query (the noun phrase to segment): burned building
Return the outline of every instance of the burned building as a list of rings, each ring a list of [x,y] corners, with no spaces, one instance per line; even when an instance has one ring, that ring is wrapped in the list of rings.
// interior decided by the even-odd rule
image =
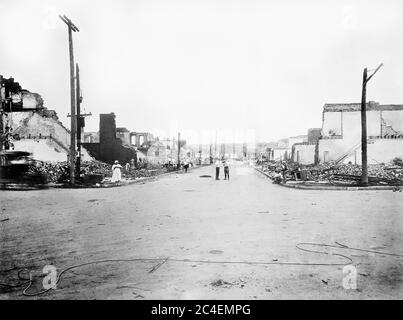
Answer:
[[[323,108],[323,122],[321,136],[318,146],[318,154],[320,162],[327,162],[331,161],[342,162],[361,163],[361,106],[358,102],[348,104],[325,104]],[[367,102],[367,125],[368,163],[386,163],[397,157],[403,158],[403,105],[380,105],[378,102]]]
[[[116,129],[116,137],[120,139],[122,141],[123,145],[130,146],[131,144],[131,135],[130,131],[126,128],[122,127]]]
[[[122,163],[128,162],[132,159],[136,159],[136,152],[135,148],[127,145],[121,140],[120,135],[122,132],[122,130],[117,131],[115,117],[114,112],[109,114],[100,114],[99,139],[99,143],[82,143],[82,146],[96,159],[108,163],[112,163],[116,160],[118,160]]]
[[[308,129],[308,143],[299,143],[293,146],[292,160],[304,164],[324,163],[332,161],[338,163],[348,163],[361,164],[361,103],[348,103],[346,104],[325,104],[323,108],[322,128]],[[367,103],[367,141],[368,163],[372,164],[381,163],[389,163],[395,158],[403,158],[403,105],[381,105],[376,102],[371,101]]]
[[[131,132],[130,135],[130,144],[135,146],[138,148],[142,147],[143,146],[151,145],[155,140],[152,134],[147,132]]]
[[[19,151],[30,153],[35,160],[55,162],[67,161],[70,153],[70,132],[62,123],[59,119],[55,111],[49,109],[44,106],[44,102],[40,94],[31,92],[21,87],[21,85],[12,78],[6,79],[0,76],[0,149]],[[85,149],[81,153],[81,158],[85,160],[92,160]]]
[[[284,160],[288,160],[292,158],[292,148],[294,144],[297,144],[304,143],[308,140],[306,135],[297,135],[299,136],[295,136],[279,140],[271,149],[272,154],[271,159],[272,160],[280,161]]]
[[[84,132],[86,133],[82,133],[82,138],[81,140],[85,143],[94,143],[99,142],[99,132]]]
[[[361,164],[361,103],[349,103],[347,104],[325,104],[323,108],[322,128],[309,129],[308,134],[308,142],[294,145],[292,160],[304,164],[324,163],[332,161],[338,163],[348,163]],[[391,161],[396,157],[403,158],[403,105],[382,105],[372,101],[367,103],[367,141],[368,163],[372,164],[381,163],[387,163]]]
[[[292,145],[291,158],[292,161],[297,162],[304,165],[313,164],[318,162],[318,143],[321,136],[322,128],[309,128],[307,136],[307,141],[299,142]]]

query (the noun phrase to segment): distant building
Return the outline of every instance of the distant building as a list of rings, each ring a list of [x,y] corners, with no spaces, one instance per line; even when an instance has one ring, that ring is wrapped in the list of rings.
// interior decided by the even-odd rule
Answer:
[[[99,132],[83,132],[82,135],[82,142],[87,143],[95,143],[99,142]]]
[[[146,158],[149,163],[155,164],[159,164],[161,165],[167,162],[170,157],[171,153],[169,148],[161,142],[159,141],[155,141],[149,146],[145,152]]]
[[[321,136],[321,128],[310,128],[308,130],[307,141],[296,143],[292,146],[291,156],[291,160],[298,163],[306,165],[313,164],[318,162],[318,143]]]
[[[142,147],[143,146],[151,145],[151,143],[155,141],[155,140],[152,134],[147,132],[131,132],[130,135],[130,144],[135,146],[138,148]]]
[[[121,128],[116,128],[116,138],[118,138],[122,141],[123,145],[130,146],[131,144],[131,136],[130,132],[127,128],[119,127]]]
[[[293,145],[302,143],[307,142],[307,135],[298,135],[300,136],[296,136],[283,139],[279,140],[276,145],[272,148],[272,155],[270,160],[282,161],[283,160],[290,160],[292,157],[292,149]]]

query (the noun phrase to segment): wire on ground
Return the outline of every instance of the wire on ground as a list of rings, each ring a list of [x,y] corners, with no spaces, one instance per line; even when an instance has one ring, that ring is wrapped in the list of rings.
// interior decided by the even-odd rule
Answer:
[[[332,245],[320,243],[307,243],[297,243],[296,248],[303,251],[313,253],[331,255],[344,258],[345,262],[315,263],[294,262],[264,261],[240,261],[200,260],[186,259],[164,258],[141,258],[119,259],[108,259],[89,262],[70,266],[62,270],[58,275],[56,279],[55,286],[59,283],[62,277],[67,271],[85,266],[106,263],[129,262],[134,262],[138,261],[147,262],[159,262],[148,272],[150,273],[154,272],[161,266],[168,261],[174,262],[191,263],[222,264],[233,264],[256,265],[274,265],[297,266],[345,266],[353,263],[353,259],[348,256],[336,253],[330,253],[325,251],[321,251],[305,248],[310,247],[333,248],[338,249],[351,250],[396,257],[403,257],[403,254],[390,253],[379,251],[350,247],[337,242],[336,245]],[[30,293],[28,291],[31,287],[34,281],[33,280],[31,271],[25,268],[18,270],[17,276],[19,280],[23,280],[24,282],[17,284],[12,284],[0,283],[0,286],[12,288],[17,288],[26,285],[22,292],[23,296],[38,296],[50,291],[54,288],[45,289],[41,291]],[[20,275],[27,270],[29,274],[29,278],[23,277]],[[15,267],[1,271],[0,272],[7,272],[15,269]]]

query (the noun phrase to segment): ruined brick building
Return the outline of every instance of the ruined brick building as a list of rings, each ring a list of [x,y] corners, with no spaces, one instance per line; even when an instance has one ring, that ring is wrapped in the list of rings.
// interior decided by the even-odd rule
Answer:
[[[324,104],[323,111],[322,126],[319,139],[314,143],[310,143],[294,146],[293,160],[303,164],[324,163],[331,161],[339,163],[348,163],[361,164],[361,107],[360,103],[350,103],[348,104]],[[396,157],[403,158],[403,105],[380,105],[378,102],[367,102],[367,123],[368,163],[388,163]]]
[[[30,152],[34,159],[42,161],[67,161],[70,150],[70,131],[62,124],[54,110],[49,110],[45,108],[38,111],[24,112],[14,112],[8,114],[8,122],[12,129],[14,138],[12,140],[13,146],[13,150],[24,151]],[[92,158],[85,149],[81,149],[81,156],[83,160],[92,160]]]
[[[292,146],[291,157],[292,161],[298,162],[298,163],[306,165],[316,163],[318,163],[319,157],[318,145],[321,134],[322,128],[308,128],[307,140],[302,142],[296,143]]]
[[[108,163],[113,163],[116,159],[122,163],[130,162],[131,158],[136,160],[136,149],[123,143],[122,139],[116,136],[118,134],[122,134],[122,130],[117,132],[115,117],[114,112],[109,114],[100,114],[99,138],[99,142],[86,142],[81,145],[96,159]]]
[[[339,162],[344,162],[361,163],[361,116],[360,112],[361,108],[360,104],[357,103],[353,104],[325,104],[323,111],[323,118],[322,135],[319,141],[319,161],[326,162],[333,160]],[[367,106],[368,163],[385,163],[389,162],[396,157],[403,157],[403,105],[381,105],[375,102],[369,102]]]

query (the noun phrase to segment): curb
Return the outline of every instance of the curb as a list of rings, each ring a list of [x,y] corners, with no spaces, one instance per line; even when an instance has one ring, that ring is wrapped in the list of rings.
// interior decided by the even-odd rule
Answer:
[[[295,189],[312,190],[338,190],[349,191],[372,190],[395,190],[396,186],[370,186],[366,187],[358,186],[324,186],[318,185],[296,184],[285,184],[281,183],[283,184],[278,184],[278,186]],[[268,174],[267,174],[261,170],[255,167],[254,169],[258,172],[271,179]],[[398,186],[400,190],[400,186]]]
[[[156,180],[161,177],[167,176],[173,174],[184,174],[181,169],[180,171],[174,171],[166,172],[152,176],[147,177],[128,180],[124,182],[123,182],[119,185],[112,184],[112,183],[101,186],[94,186],[76,187],[72,187],[58,186],[54,185],[52,186],[48,186],[49,190],[50,188],[71,189],[107,189],[114,188],[123,187],[135,184],[139,184],[147,182]],[[193,167],[192,170],[204,167],[207,167],[205,166],[196,166],[198,167]]]
[[[180,171],[176,171],[166,172],[158,175],[147,177],[143,179],[131,180],[124,184],[120,185],[121,186],[126,186],[138,183],[140,183],[155,180],[158,178],[166,176],[173,174],[184,174],[184,173],[181,169]],[[206,166],[196,166],[198,167],[193,167],[192,170],[201,168]]]

